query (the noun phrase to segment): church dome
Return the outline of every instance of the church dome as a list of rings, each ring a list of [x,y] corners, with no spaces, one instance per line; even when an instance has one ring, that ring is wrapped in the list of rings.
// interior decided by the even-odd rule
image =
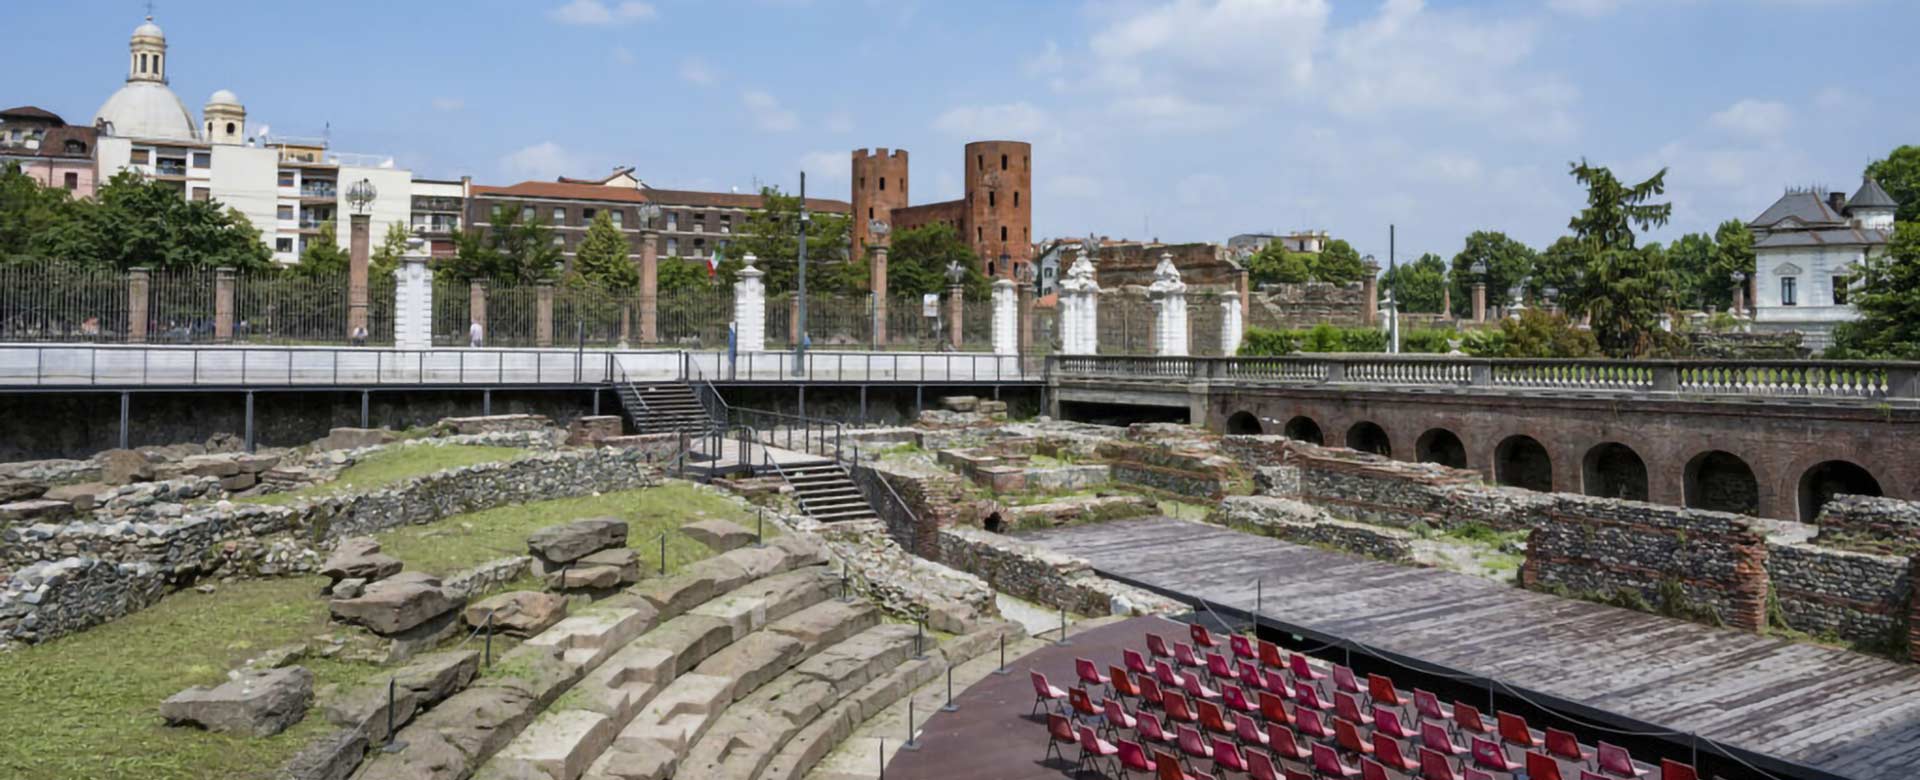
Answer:
[[[154,23],[150,15],[141,26],[136,28],[133,34],[134,37],[147,37],[164,38],[164,33],[160,27]]]
[[[212,94],[207,103],[208,106],[224,106],[241,107],[241,102],[235,93],[229,90],[221,89]]]
[[[166,84],[154,81],[128,81],[101,106],[95,117],[95,122],[107,122],[109,134],[122,137],[163,140],[193,141],[198,139],[195,123],[187,107]]]

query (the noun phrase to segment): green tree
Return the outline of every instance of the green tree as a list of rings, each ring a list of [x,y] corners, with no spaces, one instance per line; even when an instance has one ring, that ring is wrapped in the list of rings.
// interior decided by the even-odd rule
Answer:
[[[299,264],[292,269],[295,274],[305,277],[343,276],[348,273],[350,264],[349,252],[338,247],[337,222],[330,220],[322,224],[317,235],[311,238],[301,253]]]
[[[619,293],[626,293],[636,290],[640,283],[640,276],[631,259],[631,245],[621,230],[613,225],[609,212],[603,211],[594,217],[576,251],[572,274],[567,278],[570,283],[588,284]]]
[[[1865,264],[1862,273],[1864,283],[1854,296],[1853,303],[1860,315],[1858,320],[1842,325],[1835,331],[1836,353],[1849,357],[1920,359],[1920,222],[1899,222],[1883,256]]]
[[[1740,271],[1750,280],[1756,272],[1755,263],[1754,237],[1744,220],[1730,219],[1720,224],[1715,233],[1715,252],[1702,286],[1706,303],[1724,311],[1732,306],[1734,286],[1732,274]]]
[[[1487,288],[1487,305],[1491,309],[1505,303],[1510,289],[1533,272],[1537,256],[1534,250],[1500,232],[1492,231],[1476,231],[1467,237],[1462,251],[1454,256],[1451,263],[1452,302],[1457,316],[1470,316],[1472,312],[1472,289],[1474,282],[1485,281]],[[1487,266],[1484,280],[1474,275],[1472,268],[1475,262],[1482,262]]]
[[[523,222],[514,209],[496,205],[490,216],[490,226],[484,230],[475,227],[454,235],[455,255],[440,262],[440,272],[458,280],[488,279],[517,284],[532,284],[555,279],[564,256],[561,248],[553,242],[552,230],[539,217]]]
[[[1568,299],[1568,310],[1589,313],[1594,336],[1604,352],[1615,357],[1645,356],[1663,348],[1658,323],[1659,317],[1675,306],[1675,279],[1663,250],[1637,247],[1634,229],[1644,230],[1665,225],[1671,215],[1672,204],[1652,202],[1664,192],[1665,168],[1645,181],[1629,186],[1619,181],[1608,168],[1590,165],[1584,160],[1570,164],[1570,175],[1588,190],[1587,207],[1570,220],[1577,256],[1585,274]]]
[[[271,253],[261,241],[260,234],[245,216],[213,200],[195,201],[182,198],[178,189],[123,170],[97,189],[94,198],[70,202],[63,210],[64,216],[45,226],[37,251],[45,257],[122,269],[145,267],[166,270],[228,268],[244,271],[271,270]]]
[[[7,163],[0,167],[0,262],[34,258],[42,254],[46,236],[56,225],[70,217],[70,203],[66,189],[44,187],[21,170],[18,163]]]
[[[1392,290],[1403,312],[1440,312],[1443,301],[1443,289],[1446,283],[1447,262],[1437,254],[1427,253],[1409,264],[1393,268],[1383,274],[1379,283],[1382,290]]]
[[[1247,266],[1250,284],[1277,283],[1303,283],[1309,281],[1311,277],[1309,262],[1314,256],[1309,253],[1290,252],[1279,242],[1275,241],[1268,244],[1248,259]]]
[[[1598,356],[1602,353],[1592,333],[1574,327],[1565,313],[1548,311],[1538,308],[1527,308],[1519,316],[1502,319],[1498,330],[1486,336],[1477,331],[1468,333],[1464,350],[1477,357],[1536,358],[1577,358]]]
[[[372,250],[370,257],[369,279],[391,278],[409,247],[410,235],[405,225],[398,221],[390,222],[380,245]]]
[[[775,186],[761,189],[763,208],[750,213],[733,237],[729,253],[734,256],[755,255],[755,265],[766,273],[765,282],[769,292],[788,292],[795,288],[801,201],[798,196],[784,194]],[[807,238],[810,293],[849,292],[857,288],[846,288],[849,274],[837,273],[829,265],[846,262],[849,245],[849,219],[844,215],[811,213],[808,221]],[[832,285],[833,289],[818,288],[819,284]]]
[[[890,296],[914,296],[943,292],[947,286],[946,269],[950,263],[957,263],[967,272],[962,283],[970,296],[982,296],[988,292],[988,283],[981,271],[981,260],[952,227],[942,224],[931,224],[902,231],[892,236],[887,269],[887,285]]]
[[[1887,158],[1871,162],[1865,170],[1866,175],[1878,182],[1899,204],[1895,219],[1903,222],[1920,221],[1920,146],[1903,145],[1895,149]]]
[[[1313,257],[1309,264],[1309,270],[1312,280],[1342,285],[1363,280],[1368,273],[1363,260],[1356,250],[1346,240],[1336,239],[1327,244],[1324,251]]]
[[[1709,304],[1709,287],[1717,249],[1712,237],[1701,233],[1689,233],[1674,241],[1666,250],[1676,286],[1676,299],[1684,306],[1703,309]]]
[[[676,258],[662,258],[659,263],[657,274],[657,285],[658,293],[663,296],[675,292],[703,289],[718,283],[718,279],[710,280],[705,263],[683,260]]]

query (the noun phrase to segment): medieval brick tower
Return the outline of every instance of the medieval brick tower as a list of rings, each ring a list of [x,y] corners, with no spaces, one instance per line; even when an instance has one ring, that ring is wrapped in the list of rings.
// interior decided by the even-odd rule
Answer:
[[[869,225],[873,219],[892,225],[894,210],[906,207],[909,201],[909,156],[907,151],[879,148],[874,150],[860,149],[852,152],[852,249],[854,258],[863,257],[869,240]]]
[[[909,206],[908,157],[906,150],[856,150],[852,153],[853,257],[862,256],[869,241],[869,221],[876,219],[888,223],[895,233],[931,224],[947,224],[980,258],[982,271],[990,276],[1012,277],[1018,267],[1031,261],[1031,144],[1017,141],[981,141],[967,144],[964,149],[965,192],[960,200]]]

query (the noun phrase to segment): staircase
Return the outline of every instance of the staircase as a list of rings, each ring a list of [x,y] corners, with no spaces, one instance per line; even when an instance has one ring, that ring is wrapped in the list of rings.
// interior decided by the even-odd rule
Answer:
[[[794,490],[794,495],[800,507],[810,518],[823,522],[875,519],[877,516],[841,464],[826,460],[781,464],[778,470]]]
[[[626,383],[616,385],[617,393],[638,434],[671,433],[677,432],[700,433],[708,431],[712,425],[711,418],[688,384],[676,382]]]

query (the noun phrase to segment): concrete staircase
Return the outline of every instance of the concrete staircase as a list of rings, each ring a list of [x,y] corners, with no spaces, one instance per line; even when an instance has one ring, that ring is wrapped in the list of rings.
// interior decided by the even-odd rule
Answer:
[[[794,491],[794,496],[801,509],[812,519],[827,522],[873,519],[877,517],[843,465],[827,460],[784,464],[780,465],[780,472]]]
[[[625,383],[616,385],[616,390],[637,434],[683,432],[700,434],[709,430],[713,422],[705,407],[699,401],[689,384],[677,382],[658,382],[654,383]]]

